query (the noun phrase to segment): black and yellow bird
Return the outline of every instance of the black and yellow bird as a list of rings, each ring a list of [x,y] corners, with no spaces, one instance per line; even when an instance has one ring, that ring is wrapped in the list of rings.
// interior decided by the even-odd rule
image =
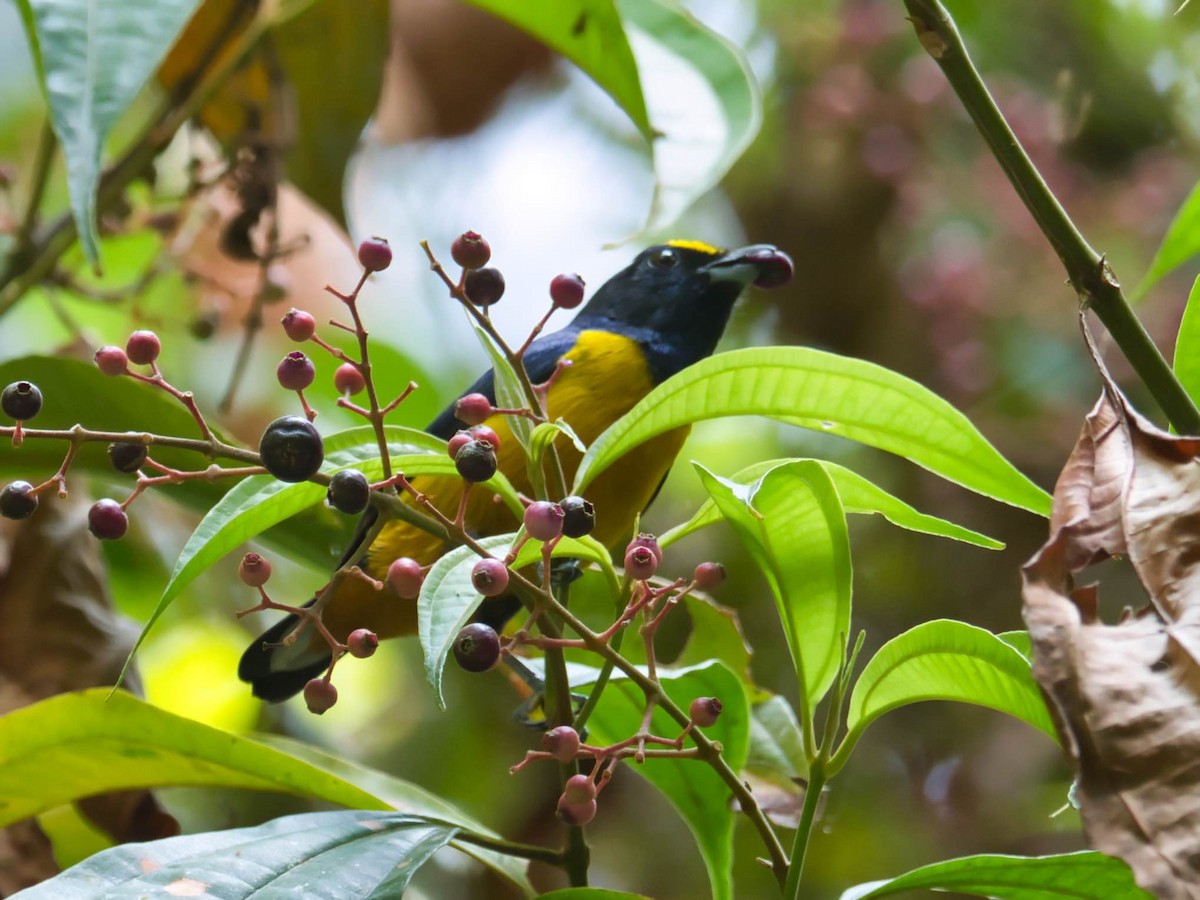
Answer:
[[[791,259],[771,245],[754,245],[726,252],[696,241],[675,241],[647,249],[600,288],[565,328],[534,340],[523,359],[532,383],[547,381],[561,359],[571,361],[554,380],[544,401],[549,418],[565,420],[584,444],[589,444],[659,383],[714,352],[737,298],[749,285],[775,286],[791,277]],[[610,547],[627,537],[638,514],[650,504],[690,431],[684,426],[644,443],[599,475],[586,492],[596,508],[595,539]],[[291,615],[256,640],[243,655],[238,674],[260,698],[277,702],[293,695],[329,664],[329,646],[312,633],[289,647],[276,646],[297,624]],[[416,633],[416,605],[357,579],[345,579],[324,609],[323,621],[341,641],[355,628],[369,628],[383,638]],[[446,542],[404,521],[392,520],[367,549],[352,547],[345,555],[381,581],[392,561],[405,555],[427,566],[448,549]],[[471,492],[464,522],[478,537],[515,530],[518,523],[510,511],[484,491]],[[531,493],[523,452],[503,415],[494,415],[486,422],[499,436],[498,467],[519,492]],[[414,485],[449,515],[453,515],[462,484],[454,478],[421,477]],[[455,417],[453,403],[429,425],[428,432],[447,440],[463,426]],[[556,445],[568,485],[582,457],[564,438]],[[491,370],[468,389],[496,400]]]

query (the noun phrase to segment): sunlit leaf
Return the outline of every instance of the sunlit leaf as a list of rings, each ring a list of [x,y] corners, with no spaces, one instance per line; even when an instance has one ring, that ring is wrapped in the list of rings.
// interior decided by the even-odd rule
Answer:
[[[776,695],[752,706],[749,752],[746,764],[747,770],[760,774],[768,771],[788,781],[807,778],[808,762],[803,749],[803,738],[794,711],[783,697]]]
[[[804,347],[772,347],[737,350],[713,356],[690,367],[662,383],[593,442],[577,470],[574,491],[578,493],[631,448],[674,428],[702,420],[739,415],[762,415],[827,434],[834,434],[895,453],[937,474],[981,494],[1043,515],[1049,513],[1049,497],[998,453],[962,413],[918,383],[872,363]]]
[[[1200,402],[1200,277],[1193,284],[1180,324],[1176,340],[1173,365],[1175,373],[1183,387],[1196,402]]]
[[[43,81],[54,129],[59,139],[66,162],[72,210],[84,252],[91,263],[98,264],[96,212],[96,195],[104,143],[115,122],[127,109],[198,5],[198,0],[149,0],[136,4],[90,0],[20,0],[31,12]]]
[[[1133,300],[1141,300],[1162,277],[1200,253],[1200,184],[1196,184],[1177,212],[1157,250],[1146,274],[1131,294]]]
[[[833,682],[848,635],[851,598],[851,563],[845,516],[832,481],[820,464],[804,459],[779,465],[748,486],[735,484],[696,466],[707,491],[746,549],[750,552],[771,588],[797,676],[801,697],[811,711]]]
[[[940,518],[923,514],[850,469],[829,461],[816,461],[826,470],[836,487],[846,513],[879,514],[896,526],[918,532],[950,538],[990,549],[1002,549],[1003,543]],[[703,528],[723,520],[713,500],[706,500],[689,521],[673,528],[659,537],[660,546],[667,546]],[[791,461],[787,459],[772,459],[756,463],[743,469],[731,477],[731,481],[741,484],[752,483],[772,468]]]
[[[952,892],[1005,900],[1143,900],[1150,900],[1151,895],[1137,887],[1128,866],[1119,860],[1094,852],[1087,851],[1053,856],[1029,857],[984,855],[948,860],[921,867],[891,879],[863,884],[843,892],[839,900],[866,900],[919,889]]]

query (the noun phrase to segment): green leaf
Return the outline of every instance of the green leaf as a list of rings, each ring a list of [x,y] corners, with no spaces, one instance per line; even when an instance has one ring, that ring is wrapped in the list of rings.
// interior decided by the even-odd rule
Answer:
[[[1019,652],[1027,661],[1032,662],[1032,646],[1031,639],[1028,632],[1024,630],[1016,630],[998,633],[996,636]]]
[[[582,493],[587,484],[632,448],[671,429],[702,420],[739,415],[762,415],[827,434],[834,434],[898,454],[945,478],[983,495],[1047,516],[1051,498],[998,453],[961,412],[916,382],[874,364],[810,348],[770,347],[738,350],[713,356],[682,371],[657,387],[592,443],[576,474],[574,493]]]
[[[620,107],[643,135],[650,139],[653,132],[648,118],[637,66],[623,27],[612,0],[528,0],[515,4],[506,0],[468,0],[471,4],[488,11],[522,29],[575,64],[593,79]]]
[[[29,7],[35,35],[30,38],[40,50],[41,72],[53,126],[65,155],[72,211],[85,255],[94,266],[98,264],[96,221],[96,192],[100,173],[103,145],[110,131],[149,78],[197,6],[199,0],[150,0],[144,3],[98,2],[94,0],[22,0]]]
[[[353,808],[384,809],[387,804],[354,785],[277,750],[164,711],[119,690],[110,697],[107,687],[59,695],[0,716],[0,828],[77,799],[117,790],[177,785],[216,786],[278,791],[325,800]]]
[[[802,703],[801,718],[805,721],[834,680],[849,633],[852,567],[845,518],[834,484],[822,466],[813,461],[801,460],[778,465],[748,487],[722,479],[696,464],[705,488],[746,549],[751,553],[771,588],[797,675]]]
[[[918,532],[949,538],[989,549],[1002,549],[1004,544],[989,537],[936,517],[922,514],[857,473],[835,463],[817,460],[833,481],[847,513],[879,514],[896,526]],[[673,528],[659,537],[659,544],[665,547],[699,530],[723,519],[713,500],[706,500],[689,521]],[[731,477],[731,481],[741,484],[749,484],[774,467],[792,461],[788,459],[773,459],[756,463],[743,469]]]
[[[275,896],[327,896],[351,900],[400,897],[419,868],[454,837],[458,829],[451,825],[401,813],[366,811],[340,811],[299,814],[276,819],[259,826],[174,837],[147,843],[122,845],[105,851],[23,893],[28,900],[113,900],[151,896],[201,896],[237,900]]]
[[[541,900],[651,900],[644,895],[599,888],[586,887],[582,888],[569,888],[556,890],[540,895]]]
[[[746,769],[775,783],[785,782],[794,785],[794,778],[808,779],[808,761],[803,748],[803,738],[794,711],[783,697],[775,695],[752,707],[749,752]]]
[[[839,900],[864,900],[917,889],[955,892],[1005,900],[1051,900],[1059,897],[1071,900],[1150,900],[1151,895],[1136,886],[1129,868],[1124,862],[1093,851],[1086,851],[1052,856],[1034,857],[983,855],[948,860],[921,867],[892,879],[860,885],[844,892]]]
[[[999,637],[983,629],[954,620],[936,620],[917,626],[887,642],[866,665],[853,689],[848,706],[846,747],[852,747],[865,728],[883,714],[905,705],[930,700],[948,700],[976,704],[1009,714],[1056,739],[1056,732],[1027,659],[1019,651]]]
[[[644,764],[626,766],[644,777],[672,803],[694,835],[710,877],[713,898],[720,900],[733,897],[732,878],[734,812],[728,788],[710,766],[696,760],[647,759]],[[721,743],[723,757],[734,771],[740,771],[746,760],[749,741],[749,713],[744,690],[737,677],[722,664],[714,661],[700,668],[658,671],[665,693],[685,711],[695,697],[711,696],[720,699],[724,707],[716,725],[703,730],[706,736]],[[639,729],[646,704],[642,691],[619,672],[615,672],[589,722],[592,744],[610,744],[628,737]],[[654,711],[651,726],[652,733],[673,738],[682,729],[660,709]]]
[[[1176,340],[1173,365],[1175,373],[1184,388],[1194,400],[1200,401],[1200,277],[1193,284],[1180,324]],[[1197,232],[1200,234],[1200,224]]]
[[[655,186],[649,217],[640,234],[656,234],[678,220],[701,196],[717,185],[755,137],[761,125],[761,91],[741,51],[694,18],[681,4],[667,0],[617,0],[637,63],[654,133],[652,146]]]
[[[1131,301],[1141,300],[1162,277],[1200,253],[1200,182],[1192,190],[1177,212],[1157,250],[1146,274],[1131,294]]]
[[[493,387],[498,407],[511,409],[523,409],[528,407],[527,399],[516,372],[492,339],[483,329],[476,325],[475,330],[478,339],[492,361],[493,373]],[[546,496],[545,475],[540,465],[535,465],[532,449],[533,422],[523,416],[512,415],[505,418],[507,424],[526,455],[527,471],[536,496]]]

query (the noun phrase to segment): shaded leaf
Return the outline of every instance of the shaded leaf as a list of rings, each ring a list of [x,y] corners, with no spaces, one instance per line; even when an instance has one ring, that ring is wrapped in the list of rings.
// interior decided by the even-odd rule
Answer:
[[[1002,549],[1004,544],[986,536],[936,517],[922,514],[857,473],[833,462],[817,460],[833,481],[846,513],[879,514],[896,526],[914,531],[953,539],[990,549]],[[713,500],[706,500],[689,521],[673,528],[659,537],[660,544],[664,547],[723,519]],[[771,459],[752,464],[732,476],[729,480],[741,484],[749,484],[771,469],[794,460],[784,459]]]
[[[1200,253],[1200,182],[1189,194],[1177,212],[1157,250],[1146,274],[1131,294],[1133,301],[1142,299],[1162,277]]]
[[[453,838],[458,828],[448,824],[397,812],[340,811],[309,813],[279,818],[259,826],[175,837],[144,844],[130,844],[106,850],[22,895],[29,900],[91,900],[164,896],[242,898],[276,896],[334,896],[346,899],[400,897],[421,865]]]
[[[599,888],[587,887],[583,888],[569,888],[556,890],[540,895],[543,900],[651,900],[644,895]]]
[[[955,892],[1005,900],[1049,900],[1060,897],[1066,900],[1149,900],[1149,895],[1134,884],[1128,867],[1120,861],[1096,852],[1081,852],[1053,856],[1031,857],[984,855],[943,861],[918,868],[892,879],[860,885],[844,892],[839,900],[862,900],[920,889]]]
[[[1178,330],[1174,354],[1173,367],[1176,375],[1182,385],[1195,402],[1200,402],[1200,278],[1197,278],[1192,287]]]
[[[776,695],[754,705],[751,710],[750,745],[743,775],[751,782],[758,804],[774,823],[792,829],[797,827],[803,806],[804,790],[801,783],[808,778],[808,761],[803,750],[803,738],[794,711],[783,697]]]
[[[682,371],[661,384],[592,443],[576,474],[574,492],[579,494],[597,475],[634,447],[668,430],[702,420],[737,415],[762,415],[827,434],[834,434],[895,453],[943,477],[981,494],[1040,514],[1049,513],[1049,497],[995,450],[962,413],[918,383],[869,362],[802,347],[770,347],[738,350],[715,355]]]
[[[30,9],[42,79],[54,128],[64,152],[73,214],[83,250],[89,261],[98,265],[96,221],[96,195],[104,143],[115,122],[126,111],[198,4],[198,0],[151,0],[136,4],[97,2],[93,0],[21,0]]]

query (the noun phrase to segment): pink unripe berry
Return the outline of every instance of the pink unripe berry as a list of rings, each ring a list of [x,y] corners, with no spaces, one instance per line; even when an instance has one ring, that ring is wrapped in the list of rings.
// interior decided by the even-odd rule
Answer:
[[[722,711],[723,706],[720,700],[714,697],[701,697],[693,700],[689,708],[689,715],[693,723],[699,727],[709,727],[716,723]]]
[[[307,707],[310,712],[317,715],[322,715],[336,704],[338,695],[336,687],[330,682],[320,677],[312,679],[306,683],[303,692],[304,699]]]
[[[364,628],[360,628],[351,632],[346,640],[348,652],[356,658],[368,658],[376,652],[379,644],[379,638],[374,632]]]
[[[594,800],[597,794],[596,786],[589,775],[578,773],[569,778],[564,787],[563,796],[567,803],[576,804],[584,803],[590,800]]]
[[[281,318],[281,323],[288,337],[292,340],[299,343],[309,340],[315,332],[316,324],[315,318],[308,312],[292,308]]]
[[[310,386],[315,378],[315,367],[311,360],[303,353],[299,351],[293,351],[285,355],[277,367],[276,374],[279,385],[287,390],[301,391]]]
[[[624,566],[626,574],[630,577],[637,580],[645,580],[651,578],[657,570],[661,557],[661,549],[657,555],[654,550],[658,549],[657,541],[652,540],[652,544],[644,539],[645,535],[638,535],[627,547],[624,559]]]
[[[101,347],[94,356],[94,361],[102,373],[109,376],[118,376],[126,373],[129,360],[124,350],[112,345]]]
[[[455,459],[459,451],[462,447],[476,439],[474,435],[469,431],[465,430],[460,430],[448,440],[448,452],[451,459]]]
[[[271,565],[267,559],[256,553],[247,553],[243,558],[239,566],[238,574],[241,581],[250,587],[260,587],[266,584],[272,573]]]
[[[115,500],[106,498],[96,501],[90,508],[88,514],[88,524],[90,532],[96,537],[102,540],[117,540],[124,536],[128,528],[129,521],[126,513]]]
[[[719,586],[726,578],[726,570],[720,563],[708,561],[697,565],[693,574],[693,581],[699,590],[710,591]]]
[[[565,514],[560,504],[547,501],[535,501],[526,508],[524,514],[524,525],[530,536],[540,541],[549,541],[561,536]]]
[[[378,272],[387,269],[392,261],[392,252],[387,240],[379,237],[373,237],[360,243],[357,254],[360,264],[369,272]]]
[[[468,426],[475,426],[482,425],[492,414],[493,408],[489,399],[483,393],[470,393],[460,398],[455,405],[455,417]]]
[[[574,760],[581,744],[580,736],[572,726],[563,725],[554,728],[544,734],[542,738],[542,746],[545,751],[551,754],[560,762],[566,763]]]
[[[575,804],[568,802],[565,793],[559,799],[556,811],[558,818],[565,824],[569,826],[584,826],[594,819],[597,811],[597,801],[593,799],[582,803]]]
[[[479,234],[473,231],[466,231],[454,240],[451,247],[451,256],[458,265],[465,269],[471,270],[480,268],[486,265],[491,256],[491,248],[487,241]]]
[[[550,285],[550,294],[552,302],[555,307],[569,310],[574,309],[582,303],[585,291],[585,281],[577,274],[560,274],[553,278]]]
[[[415,599],[419,594],[424,576],[420,564],[408,557],[400,557],[392,562],[389,567],[385,579],[387,584],[395,594],[404,599]]]
[[[468,430],[474,439],[486,441],[491,444],[494,450],[500,450],[500,439],[496,431],[487,425],[476,425]]]
[[[359,368],[351,363],[344,363],[337,368],[334,374],[334,382],[336,390],[340,394],[356,395],[365,389],[365,379]]]
[[[655,558],[657,563],[661,564],[663,560],[663,553],[655,535],[649,533],[641,532],[631,542],[630,546],[638,545],[646,547],[651,551]]]
[[[507,587],[509,582],[509,572],[503,561],[495,558],[485,558],[478,561],[473,568],[471,577],[473,586],[481,594],[486,597],[495,597],[501,595]]]
[[[159,338],[153,331],[145,330],[139,330],[132,333],[128,338],[125,350],[128,360],[138,365],[149,365],[157,359],[161,351],[161,342]]]

